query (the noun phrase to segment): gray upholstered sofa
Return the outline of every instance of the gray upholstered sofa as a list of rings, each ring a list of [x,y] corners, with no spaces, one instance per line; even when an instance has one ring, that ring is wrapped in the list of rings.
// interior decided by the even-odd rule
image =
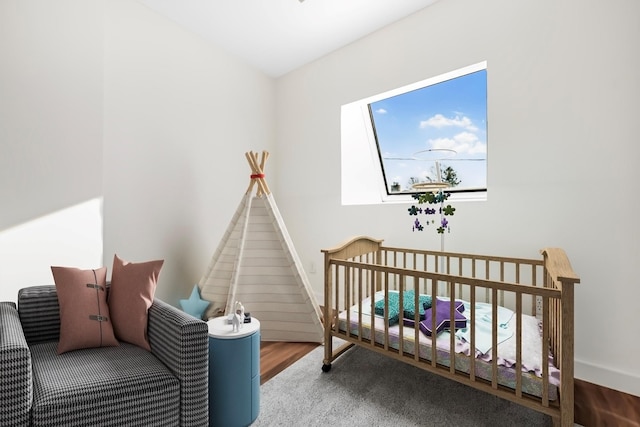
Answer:
[[[60,325],[58,301],[54,285],[25,288],[19,291],[17,308],[13,302],[0,302],[0,426],[7,426],[134,426],[208,426],[208,329],[206,324],[155,298],[149,311],[148,330],[151,352],[122,341],[119,346],[76,350],[58,355],[56,351]]]

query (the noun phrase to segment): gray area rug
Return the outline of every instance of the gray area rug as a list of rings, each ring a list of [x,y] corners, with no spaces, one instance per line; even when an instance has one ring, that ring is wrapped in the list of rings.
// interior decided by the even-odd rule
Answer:
[[[543,414],[381,355],[364,348],[354,347],[334,361],[328,374],[321,371],[324,347],[320,346],[261,386],[261,403],[260,414],[252,426],[351,426],[404,426],[552,426],[551,418]]]

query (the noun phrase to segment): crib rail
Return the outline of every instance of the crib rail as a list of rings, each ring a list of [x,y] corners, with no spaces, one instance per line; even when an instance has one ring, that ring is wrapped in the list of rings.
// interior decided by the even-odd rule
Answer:
[[[325,255],[325,293],[324,308],[325,330],[325,366],[345,351],[346,346],[334,352],[331,345],[332,335],[344,339],[351,345],[358,344],[483,390],[551,415],[564,425],[570,418],[573,423],[573,285],[580,282],[573,272],[563,251],[559,249],[546,249],[542,251],[543,259],[529,259],[386,247],[382,245],[383,241],[360,236],[332,249],[322,250]],[[469,357],[451,350],[448,363],[442,363],[438,355],[435,333],[431,337],[431,354],[421,355],[418,347],[421,331],[417,328],[409,328],[400,320],[398,336],[403,337],[395,349],[391,346],[388,321],[380,338],[372,332],[368,339],[363,326],[363,313],[374,313],[374,295],[383,292],[385,313],[389,312],[389,293],[391,291],[414,291],[413,307],[418,307],[420,294],[468,300],[471,308],[471,350],[476,348],[475,306],[477,301],[491,304],[493,332],[498,330],[498,306],[508,307],[515,312],[516,323],[515,338],[516,347],[515,388],[503,387],[498,378],[497,332],[492,333],[491,378],[480,378],[476,372],[476,357]],[[541,360],[546,361],[548,354],[552,353],[555,366],[561,370],[560,402],[549,399],[549,369],[547,363],[542,363],[542,393],[540,397],[531,396],[523,389],[522,366],[522,314],[534,315],[540,320],[542,333]],[[346,325],[357,324],[357,330],[337,328],[341,312],[346,313]],[[405,329],[411,334],[417,351],[412,351],[406,341]],[[399,313],[404,313],[405,299],[399,298]],[[455,348],[454,334],[450,334],[449,348]],[[413,321],[416,326],[421,319],[416,309]],[[450,318],[454,315],[454,304],[449,304]],[[466,371],[460,369],[458,362],[469,367]],[[368,307],[363,307],[363,301],[369,297]],[[357,306],[355,315],[348,308]],[[436,327],[434,316],[432,330]]]

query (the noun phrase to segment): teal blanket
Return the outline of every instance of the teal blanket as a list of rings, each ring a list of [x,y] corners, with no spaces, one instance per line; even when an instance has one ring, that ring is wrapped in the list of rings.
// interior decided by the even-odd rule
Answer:
[[[376,301],[375,304],[375,314],[388,318],[389,325],[393,325],[399,323],[400,299],[400,291],[389,291],[388,298],[388,316],[384,313],[385,303],[384,298]],[[415,294],[414,290],[407,290],[403,292],[403,318],[414,319],[415,317]],[[424,320],[425,310],[431,307],[432,301],[431,296],[422,294],[419,294],[419,312],[420,320]]]

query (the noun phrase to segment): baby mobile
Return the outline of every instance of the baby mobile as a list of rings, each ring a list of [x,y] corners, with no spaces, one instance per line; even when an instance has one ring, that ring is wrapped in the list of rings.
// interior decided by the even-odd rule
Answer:
[[[444,202],[450,197],[450,193],[439,190],[436,192],[429,192],[414,194],[411,196],[416,200],[418,204],[439,205],[439,207],[431,207],[427,206],[423,208],[413,205],[408,209],[409,215],[416,217],[413,223],[413,231],[423,231],[425,227],[431,224],[435,224],[436,220],[429,216],[439,214],[440,218],[439,225],[436,230],[438,234],[444,234],[445,230],[450,233],[450,228],[448,216],[453,216],[456,209],[449,204],[445,206]],[[425,214],[427,217],[423,224],[418,217],[419,214]]]

